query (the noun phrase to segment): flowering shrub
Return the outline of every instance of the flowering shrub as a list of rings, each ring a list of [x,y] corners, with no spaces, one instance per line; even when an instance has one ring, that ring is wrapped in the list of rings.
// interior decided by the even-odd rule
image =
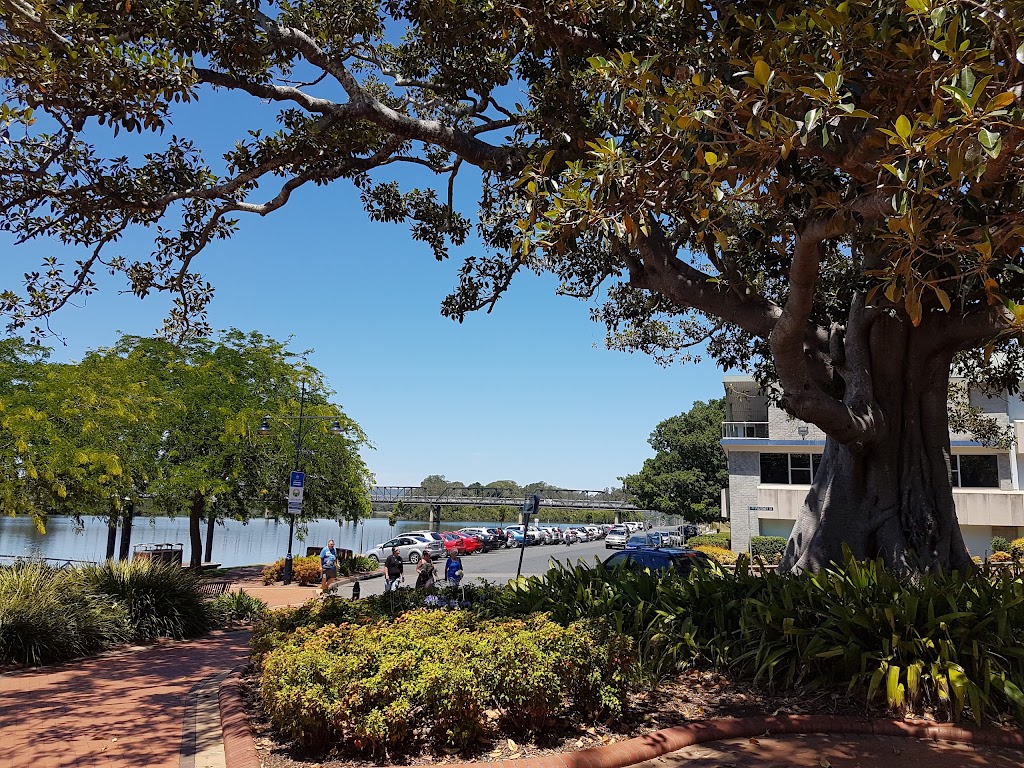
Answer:
[[[597,625],[583,620],[564,627],[539,614],[520,619],[483,620],[470,611],[411,610],[394,620],[300,628],[264,658],[261,687],[265,708],[275,726],[304,748],[322,748],[339,740],[354,749],[375,755],[405,750],[424,740],[438,749],[463,748],[485,736],[496,723],[513,730],[537,728],[557,716],[575,715],[589,718],[619,714],[627,692],[622,671],[632,664],[630,641],[598,642]]]
[[[1019,561],[1024,559],[1024,538],[1017,538],[1012,541],[1010,545],[1010,552],[1014,559]]]

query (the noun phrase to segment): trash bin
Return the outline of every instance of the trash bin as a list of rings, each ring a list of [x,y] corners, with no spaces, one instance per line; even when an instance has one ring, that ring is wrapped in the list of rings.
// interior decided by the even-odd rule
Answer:
[[[146,560],[163,563],[181,565],[183,564],[183,545],[180,543],[175,544],[167,543],[165,544],[138,544],[133,547],[133,559]]]

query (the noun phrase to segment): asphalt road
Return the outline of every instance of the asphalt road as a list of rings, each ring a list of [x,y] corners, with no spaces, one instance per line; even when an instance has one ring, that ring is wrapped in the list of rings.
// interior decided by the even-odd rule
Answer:
[[[527,576],[544,574],[549,568],[552,560],[567,562],[581,561],[588,565],[592,565],[596,557],[602,560],[617,550],[606,550],[603,539],[567,547],[562,544],[529,546],[523,552],[522,574]],[[462,558],[465,582],[482,579],[502,584],[515,578],[521,549],[497,549],[489,553],[468,555]],[[374,578],[360,582],[361,596],[381,594],[384,588],[384,578]],[[405,563],[405,586],[412,586],[416,579],[415,565]],[[349,596],[351,588],[348,584],[341,588],[343,596]],[[439,576],[443,571],[444,562],[444,558],[437,564]]]

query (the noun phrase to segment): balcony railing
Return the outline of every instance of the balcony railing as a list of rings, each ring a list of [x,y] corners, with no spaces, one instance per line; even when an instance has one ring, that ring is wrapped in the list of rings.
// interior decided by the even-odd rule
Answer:
[[[755,438],[758,439],[766,439],[769,437],[768,428],[768,422],[722,422],[722,438],[745,439]]]

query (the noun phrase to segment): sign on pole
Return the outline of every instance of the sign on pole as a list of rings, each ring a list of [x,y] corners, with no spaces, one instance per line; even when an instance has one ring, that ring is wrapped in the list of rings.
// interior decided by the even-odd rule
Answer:
[[[290,481],[289,483],[290,487],[296,487],[300,488],[304,487],[304,472],[300,471],[292,471],[290,475]]]

